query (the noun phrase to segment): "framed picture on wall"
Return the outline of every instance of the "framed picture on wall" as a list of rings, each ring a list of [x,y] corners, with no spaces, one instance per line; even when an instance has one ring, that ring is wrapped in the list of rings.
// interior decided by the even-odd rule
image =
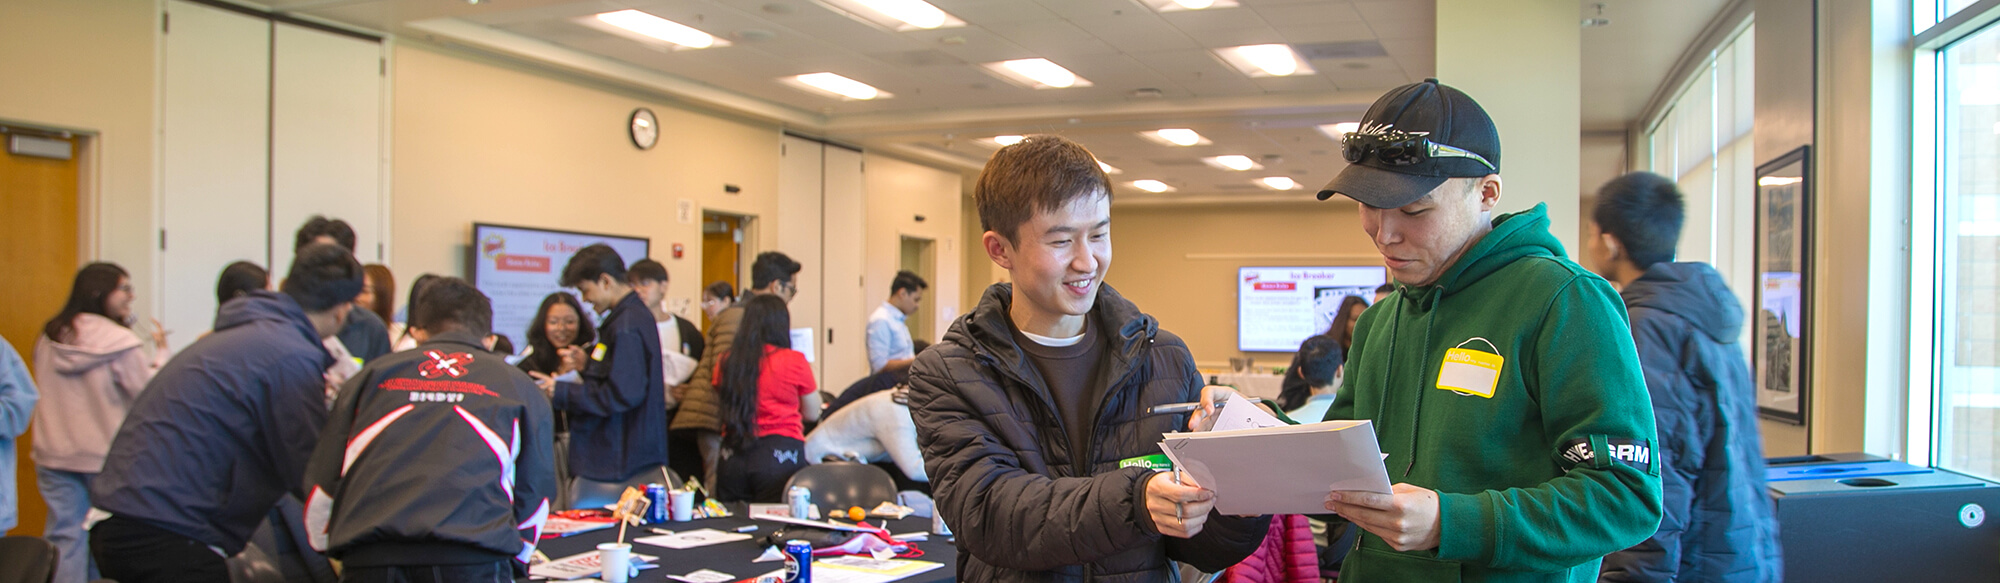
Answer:
[[[1755,286],[1750,321],[1752,341],[1751,360],[1760,416],[1802,426],[1806,422],[1809,403],[1812,317],[1812,266],[1814,195],[1809,144],[1791,151],[1757,168],[1755,191]]]

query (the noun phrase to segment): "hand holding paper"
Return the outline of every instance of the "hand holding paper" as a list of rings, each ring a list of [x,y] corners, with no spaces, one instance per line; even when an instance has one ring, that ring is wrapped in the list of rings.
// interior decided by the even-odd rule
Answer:
[[[1333,511],[1381,538],[1397,551],[1421,550],[1435,548],[1440,544],[1440,510],[1439,499],[1435,491],[1407,484],[1394,484],[1392,494],[1356,491],[1333,491],[1328,494],[1325,505],[1326,510]]]
[[[1200,532],[1215,501],[1215,495],[1184,474],[1181,485],[1174,483],[1173,473],[1161,472],[1150,476],[1146,485],[1145,504],[1159,534],[1181,538],[1189,538]]]
[[[1161,447],[1174,463],[1215,494],[1214,508],[1230,515],[1313,514],[1323,512],[1328,491],[1362,491],[1389,494],[1392,490],[1371,422],[1363,421],[1331,421],[1311,424],[1167,434]],[[1254,417],[1247,415],[1238,418],[1226,405],[1218,415],[1217,428]],[[1248,400],[1232,399],[1231,404],[1249,405]],[[1251,405],[1250,410],[1266,415]]]

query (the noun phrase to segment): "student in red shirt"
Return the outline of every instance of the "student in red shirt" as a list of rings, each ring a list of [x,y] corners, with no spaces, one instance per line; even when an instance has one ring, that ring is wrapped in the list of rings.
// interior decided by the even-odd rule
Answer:
[[[714,376],[722,404],[724,458],[719,464],[714,492],[720,501],[781,502],[784,486],[792,474],[808,464],[802,456],[804,442],[803,421],[819,419],[822,406],[810,366],[802,353],[790,349],[789,314],[784,299],[770,295],[756,295],[744,301],[744,315],[727,353],[721,355]]]

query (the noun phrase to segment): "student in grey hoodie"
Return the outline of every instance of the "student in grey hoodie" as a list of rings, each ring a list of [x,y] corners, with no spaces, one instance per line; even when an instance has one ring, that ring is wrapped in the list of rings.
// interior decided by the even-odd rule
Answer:
[[[142,340],[129,329],[134,298],[127,271],[112,263],[92,263],[79,270],[63,310],[46,323],[35,347],[35,382],[43,396],[34,416],[32,457],[35,462],[39,489],[49,509],[44,537],[59,548],[61,558],[54,580],[59,583],[78,583],[99,578],[90,559],[83,525],[92,503],[87,489],[102,468],[111,442],[132,404],[167,356],[165,336],[155,323],[152,340],[157,350],[150,356],[142,349]]]

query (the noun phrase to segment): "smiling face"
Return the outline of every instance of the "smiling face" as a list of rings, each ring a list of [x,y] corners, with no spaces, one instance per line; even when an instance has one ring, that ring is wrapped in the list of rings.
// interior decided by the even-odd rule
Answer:
[[[553,346],[560,348],[568,346],[574,343],[577,337],[580,324],[580,315],[566,303],[558,302],[550,306],[544,323],[544,334]]]
[[[1009,272],[1013,283],[1013,300],[1011,314],[1015,323],[1022,331],[1051,337],[1068,337],[1081,333],[1085,317],[1094,305],[1098,289],[1111,263],[1112,253],[1108,194],[1101,192],[1074,198],[1052,211],[1040,211],[1018,228],[1013,243],[992,230],[984,234],[984,242],[990,257]]]
[[[1490,213],[1499,198],[1500,184],[1498,175],[1483,178],[1448,180],[1419,200],[1399,208],[1381,209],[1359,204],[1363,229],[1370,237],[1395,281],[1406,285],[1421,286],[1434,283],[1478,237],[1490,229]]]

